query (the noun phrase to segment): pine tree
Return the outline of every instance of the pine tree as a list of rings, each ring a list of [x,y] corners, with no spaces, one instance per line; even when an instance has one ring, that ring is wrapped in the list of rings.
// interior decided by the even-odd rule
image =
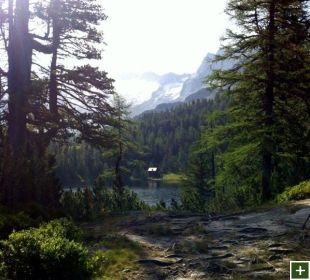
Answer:
[[[308,65],[309,57],[309,17],[307,16],[306,1],[297,1],[293,0],[283,1],[268,0],[264,1],[256,0],[245,1],[233,0],[228,2],[227,12],[237,24],[237,29],[228,31],[224,39],[223,54],[217,57],[218,60],[232,59],[236,62],[232,69],[225,71],[215,71],[210,81],[213,86],[232,97],[232,104],[229,115],[229,123],[214,129],[212,137],[220,143],[222,139],[226,139],[227,150],[221,156],[220,160],[221,170],[216,179],[219,190],[228,189],[237,196],[244,192],[244,199],[254,201],[268,200],[280,185],[276,178],[282,170],[278,163],[284,160],[288,162],[284,155],[299,159],[299,163],[308,166],[304,171],[309,168],[309,160],[306,155],[309,154],[309,144],[302,144],[303,149],[302,154],[294,143],[306,142],[309,135],[309,128],[306,124],[309,120],[309,102],[305,97],[308,91],[309,83]],[[303,134],[295,134],[296,125],[305,129]],[[295,172],[298,167],[291,165],[292,170],[286,172]],[[299,116],[294,121],[290,120],[291,115]],[[288,175],[281,184],[289,183]],[[292,112],[292,105],[297,109],[298,113]],[[305,174],[294,179],[300,180]]]
[[[212,192],[212,183],[210,182],[212,178],[212,173],[211,166],[209,163],[212,158],[212,154],[205,150],[201,143],[197,143],[190,153],[190,157],[188,163],[185,175],[185,179],[183,180],[184,190],[182,194],[182,205],[184,209],[189,210],[196,212],[206,211],[206,203]]]
[[[98,177],[95,190],[96,192],[100,192],[106,187],[112,187],[114,196],[113,200],[115,204],[115,209],[123,210],[128,206],[127,203],[131,195],[125,190],[125,185],[129,180],[124,177],[130,177],[133,168],[141,163],[138,157],[142,155],[137,145],[133,141],[134,127],[133,123],[130,119],[128,110],[129,106],[121,96],[115,94],[114,97],[113,104],[114,112],[112,116],[111,125],[108,132],[109,133],[110,145],[103,150],[103,157],[107,168],[104,168],[102,175]]]
[[[89,59],[101,59],[101,45],[103,41],[103,36],[98,27],[101,21],[107,19],[101,6],[94,0],[81,1],[75,0],[55,0],[30,2],[29,0],[6,0],[1,2],[1,44],[4,48],[3,59],[6,54],[8,69],[0,67],[1,92],[0,96],[1,122],[5,127],[3,135],[7,147],[3,150],[2,159],[6,157],[6,163],[0,162],[3,169],[0,174],[1,190],[1,202],[11,207],[32,202],[45,203],[44,195],[49,192],[44,190],[49,184],[33,176],[39,176],[53,180],[50,156],[46,154],[48,145],[53,141],[58,140],[63,141],[74,134],[85,140],[100,146],[107,142],[105,128],[109,123],[112,109],[107,99],[113,92],[113,80],[108,77],[106,72],[90,65]],[[51,56],[51,64],[48,69],[35,59],[34,53],[39,57],[43,54]],[[67,68],[63,60],[68,58],[78,60],[80,67]],[[51,201],[56,201],[59,194],[59,188],[55,185],[55,190],[48,189],[55,194]],[[39,28],[33,29],[34,24]]]

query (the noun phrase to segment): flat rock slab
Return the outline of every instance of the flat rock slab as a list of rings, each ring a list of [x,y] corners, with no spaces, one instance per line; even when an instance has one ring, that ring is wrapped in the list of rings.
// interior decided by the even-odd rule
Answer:
[[[262,240],[270,238],[268,235],[257,235],[243,234],[239,234],[241,235],[237,235],[237,238],[242,241],[254,241],[260,239],[258,240]]]
[[[172,255],[168,255],[164,257],[169,259],[170,258],[175,258],[182,259],[185,257],[183,255],[177,254],[170,254]]]
[[[282,247],[286,244],[282,243],[271,243],[271,245],[270,243],[268,247],[271,248],[275,248]]]
[[[138,280],[177,280],[186,279],[190,280],[205,279],[231,279],[233,274],[242,274],[246,280],[259,279],[288,279],[289,275],[288,259],[298,254],[306,259],[310,259],[310,244],[307,232],[301,230],[301,226],[310,213],[310,198],[301,202],[293,202],[288,205],[280,206],[265,211],[228,215],[214,216],[208,215],[156,213],[147,215],[142,213],[127,224],[120,224],[119,231],[124,233],[129,239],[142,245],[145,255],[138,262],[141,270],[136,275],[130,271],[127,279]],[[151,226],[169,229],[161,235],[155,235],[145,229]],[[195,233],[194,226],[200,226]]]
[[[250,275],[263,274],[273,272],[275,271],[275,268],[273,266],[266,263],[267,264],[262,264],[258,267],[253,267],[241,268],[237,268],[233,270],[238,273]]]
[[[168,258],[170,259],[162,258],[152,258],[148,259],[144,259],[138,260],[139,263],[144,264],[152,264],[160,266],[170,266],[180,262],[184,259],[180,258],[174,258],[176,259]]]
[[[210,250],[225,250],[229,249],[229,246],[208,246],[206,247]]]
[[[270,251],[277,254],[288,254],[293,252],[295,250],[286,248],[282,248],[276,247],[278,248],[269,248],[269,252]]]
[[[229,258],[234,256],[234,254],[230,253],[226,253],[228,254],[214,255],[204,257],[205,260],[211,260],[222,259]]]
[[[254,227],[250,227],[246,228],[239,230],[240,233],[253,234],[259,234],[266,233],[268,230],[264,228]]]

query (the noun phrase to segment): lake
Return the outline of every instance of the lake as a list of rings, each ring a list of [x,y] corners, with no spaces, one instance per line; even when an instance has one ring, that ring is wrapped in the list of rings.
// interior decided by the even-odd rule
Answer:
[[[148,181],[135,184],[133,185],[128,188],[138,194],[139,198],[147,203],[147,204],[152,205],[156,205],[157,202],[164,201],[168,207],[169,205],[170,207],[171,199],[173,199],[178,202],[180,202],[181,189],[181,185],[179,184],[168,184],[161,181],[156,181],[148,180]]]

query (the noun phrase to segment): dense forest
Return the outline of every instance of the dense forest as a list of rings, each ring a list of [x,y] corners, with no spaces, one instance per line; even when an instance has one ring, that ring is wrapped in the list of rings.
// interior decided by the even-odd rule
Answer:
[[[135,118],[131,125],[132,132],[131,139],[139,148],[139,153],[135,152],[124,154],[124,165],[127,161],[127,166],[130,170],[129,177],[140,180],[144,179],[147,175],[146,169],[151,166],[157,166],[161,174],[174,173],[183,174],[186,169],[189,156],[191,150],[200,137],[205,125],[207,122],[207,116],[217,110],[224,110],[228,105],[227,98],[224,98],[219,95],[213,100],[198,99],[191,102],[182,104],[167,110],[146,112]],[[109,166],[109,160],[105,157],[105,153],[98,150],[85,143],[53,148],[56,155],[57,164],[56,173],[61,182],[66,186],[81,186],[83,181],[87,184],[93,184],[102,171]],[[129,164],[135,161],[135,165]]]
[[[134,152],[124,154],[124,161],[129,162],[140,161],[140,164],[130,166],[131,172],[130,176],[136,179],[143,179],[147,176],[146,171],[149,166],[157,166],[162,174],[171,173],[184,173],[187,165],[189,155],[191,148],[199,138],[203,129],[207,114],[212,112],[217,109],[220,110],[228,103],[218,96],[215,100],[206,100],[200,99],[187,103],[181,104],[171,109],[162,111],[152,111],[144,113],[135,118],[131,126],[132,132],[131,141],[135,143],[139,148],[139,157]],[[109,160],[105,158],[104,153],[84,143],[77,145],[72,145],[54,148],[56,155],[57,165],[56,172],[61,182],[65,185],[80,185],[83,181],[89,184],[93,184],[96,178],[109,164]]]
[[[224,211],[233,211],[310,197],[310,9],[308,0],[229,0],[225,11],[235,26],[227,30],[215,62],[232,61],[231,69],[217,69],[205,79],[205,85],[217,93],[213,100],[197,100],[160,112],[147,112],[135,118],[130,118],[128,104],[115,90],[113,80],[100,64],[105,43],[101,25],[107,18],[104,7],[96,0],[2,0],[0,4],[0,243],[0,279],[124,279],[124,273],[135,271],[142,264],[174,267],[183,273],[178,265],[182,260],[151,259],[152,255],[141,251],[158,248],[175,256],[182,254],[210,253],[210,246],[200,241],[193,246],[185,242],[180,250],[180,240],[167,245],[168,249],[156,245],[145,248],[147,242],[141,245],[126,233],[150,234],[150,243],[162,236],[180,234],[181,229],[163,225],[143,227],[143,223],[165,221],[180,215],[181,225],[189,224],[190,212],[206,214],[190,229],[186,227],[188,240],[197,240],[207,233],[203,223],[211,224],[214,215]],[[154,206],[148,205],[135,193],[126,187],[131,179],[147,178],[146,169],[151,166],[157,166],[162,174],[171,172],[183,174],[180,204],[173,199],[170,206],[160,202]],[[212,258],[227,259],[235,254],[215,255],[211,254],[203,260],[208,260],[207,275],[225,272],[232,279],[234,275],[230,268],[212,262]],[[250,234],[270,230],[248,227],[238,231],[237,239],[243,231]],[[257,259],[257,252],[248,265],[267,263]],[[146,270],[141,269],[137,279],[145,279]],[[157,217],[149,216],[158,210],[162,211]],[[63,190],[75,186],[83,187],[76,190]],[[306,230],[310,215],[301,228]],[[244,242],[244,238],[251,240],[247,234],[238,241]],[[217,238],[215,247],[222,249]],[[125,226],[120,233],[112,231]],[[162,280],[167,276],[155,274]],[[191,269],[184,264],[183,270]],[[305,211],[298,216],[304,218]],[[295,213],[295,208],[287,212]],[[218,222],[222,216],[216,216]]]
[[[162,173],[167,173],[171,172],[178,173],[182,173],[185,171],[189,155],[191,148],[199,138],[206,124],[206,115],[217,109],[220,110],[226,107],[226,102],[219,96],[214,100],[207,100],[199,99],[189,103],[185,103],[168,110],[160,112],[150,112],[143,114],[137,118],[137,133],[135,138],[145,149],[145,161],[151,166],[158,166]]]

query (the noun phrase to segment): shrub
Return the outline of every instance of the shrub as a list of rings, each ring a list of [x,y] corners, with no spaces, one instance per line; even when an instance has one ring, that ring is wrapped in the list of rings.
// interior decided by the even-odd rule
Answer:
[[[284,192],[280,194],[276,197],[276,201],[280,203],[281,203],[293,200],[300,200],[308,198],[310,198],[310,180],[306,181],[304,181],[299,184],[292,187],[287,188]]]
[[[138,269],[138,265],[137,260],[142,258],[144,254],[142,247],[137,243],[130,240],[126,237],[118,234],[109,234],[102,237],[101,241],[98,245],[107,249],[105,250],[100,250],[95,254],[94,258],[97,262],[97,272],[98,279],[112,280],[117,279],[129,279],[127,270],[134,271]],[[98,262],[101,265],[98,268]]]
[[[114,189],[110,189],[103,186],[96,186],[93,188],[89,188],[81,189],[73,191],[64,192],[61,199],[61,204],[65,212],[69,215],[76,220],[90,220],[95,219],[102,214],[111,213],[121,213],[129,211],[142,210],[148,209],[147,204],[140,200],[136,193],[132,192],[128,188],[124,188],[124,189],[121,195]]]
[[[188,189],[182,190],[181,197],[182,208],[185,210],[193,212],[205,212],[205,202],[203,198],[199,195],[198,191],[192,188]]]
[[[3,258],[3,262],[9,279],[60,279],[90,279],[93,272],[91,268],[94,265],[89,265],[89,257],[87,249],[80,243],[76,241],[80,234],[76,227],[68,219],[61,219],[52,221],[39,227],[12,233],[7,240],[1,243]]]

